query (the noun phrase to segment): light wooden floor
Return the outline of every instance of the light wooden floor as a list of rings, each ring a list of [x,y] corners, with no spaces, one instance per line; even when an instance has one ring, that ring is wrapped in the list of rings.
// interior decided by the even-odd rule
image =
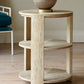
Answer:
[[[18,46],[16,43],[14,46],[15,51],[15,55],[13,57],[10,55],[9,44],[0,44],[0,84],[31,84],[29,83],[24,81],[18,78],[18,73],[21,71],[23,71],[23,49],[18,47]],[[72,83],[70,82],[58,83],[61,84],[84,84],[84,44],[74,44],[73,51],[74,52],[73,55],[73,78]],[[63,49],[65,50],[61,50],[47,51],[45,53],[45,66],[49,66],[49,67],[51,66],[59,68],[65,68],[65,57],[66,53],[65,51],[67,50]]]

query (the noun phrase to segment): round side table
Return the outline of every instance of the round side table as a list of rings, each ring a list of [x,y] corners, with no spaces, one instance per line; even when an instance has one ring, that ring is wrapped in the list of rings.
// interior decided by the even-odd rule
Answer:
[[[72,11],[58,10],[54,10],[53,12],[45,13],[40,13],[36,10],[22,10],[24,11],[20,11],[19,14],[22,14],[20,15],[24,16],[24,41],[19,42],[19,46],[23,47],[24,49],[24,71],[19,74],[19,77],[24,80],[27,81],[31,82],[31,84],[37,84],[50,83],[54,83],[70,80],[72,76],[72,48],[73,32],[73,13]],[[52,40],[44,41],[44,22],[45,18],[63,18],[66,17],[67,19],[67,40]],[[56,49],[62,49],[65,48],[67,49],[66,68],[66,70],[63,70],[50,67],[52,68],[44,68],[44,59],[43,61],[44,55],[44,48],[45,50]]]

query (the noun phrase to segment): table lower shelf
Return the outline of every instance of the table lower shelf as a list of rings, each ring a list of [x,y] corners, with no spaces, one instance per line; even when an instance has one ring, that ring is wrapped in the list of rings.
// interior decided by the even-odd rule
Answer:
[[[44,47],[46,50],[53,49],[54,49],[67,48],[72,46],[72,43],[67,43],[67,41],[63,40],[48,40],[44,42]],[[19,41],[19,46],[23,47],[24,48],[31,49],[31,41],[21,41],[20,43]]]
[[[56,83],[66,81],[70,79],[71,77],[71,75],[69,74],[64,70],[52,68],[46,68],[44,71],[44,83]],[[23,80],[30,82],[31,82],[31,70],[27,70],[29,71],[24,71],[19,74],[19,77]]]

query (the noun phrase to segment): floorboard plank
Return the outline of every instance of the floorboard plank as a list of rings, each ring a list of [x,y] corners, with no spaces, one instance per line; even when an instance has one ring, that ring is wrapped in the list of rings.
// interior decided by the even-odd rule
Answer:
[[[0,44],[0,84],[31,84],[29,83],[24,81],[18,78],[18,76],[19,72],[23,71],[23,49],[18,46],[18,44],[14,44],[14,56],[11,56],[10,51],[10,45],[8,44]],[[73,77],[72,82],[57,83],[60,84],[84,84],[84,46],[83,42],[82,44],[76,44],[78,43],[74,44],[73,49]],[[67,50],[63,49],[61,50],[57,50],[45,51],[44,62],[45,62],[45,66],[51,67],[51,66],[53,67],[60,68],[64,69],[66,64],[65,63],[65,57],[66,53],[65,51]]]

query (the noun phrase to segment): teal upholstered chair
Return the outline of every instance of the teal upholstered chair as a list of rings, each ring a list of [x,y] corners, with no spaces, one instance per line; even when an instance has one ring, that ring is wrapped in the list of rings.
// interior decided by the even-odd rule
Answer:
[[[11,27],[10,28],[11,22],[11,8],[9,7],[0,6],[1,11],[0,12],[0,33],[11,33],[11,53],[13,56],[13,31]],[[6,12],[7,9],[8,12]]]

